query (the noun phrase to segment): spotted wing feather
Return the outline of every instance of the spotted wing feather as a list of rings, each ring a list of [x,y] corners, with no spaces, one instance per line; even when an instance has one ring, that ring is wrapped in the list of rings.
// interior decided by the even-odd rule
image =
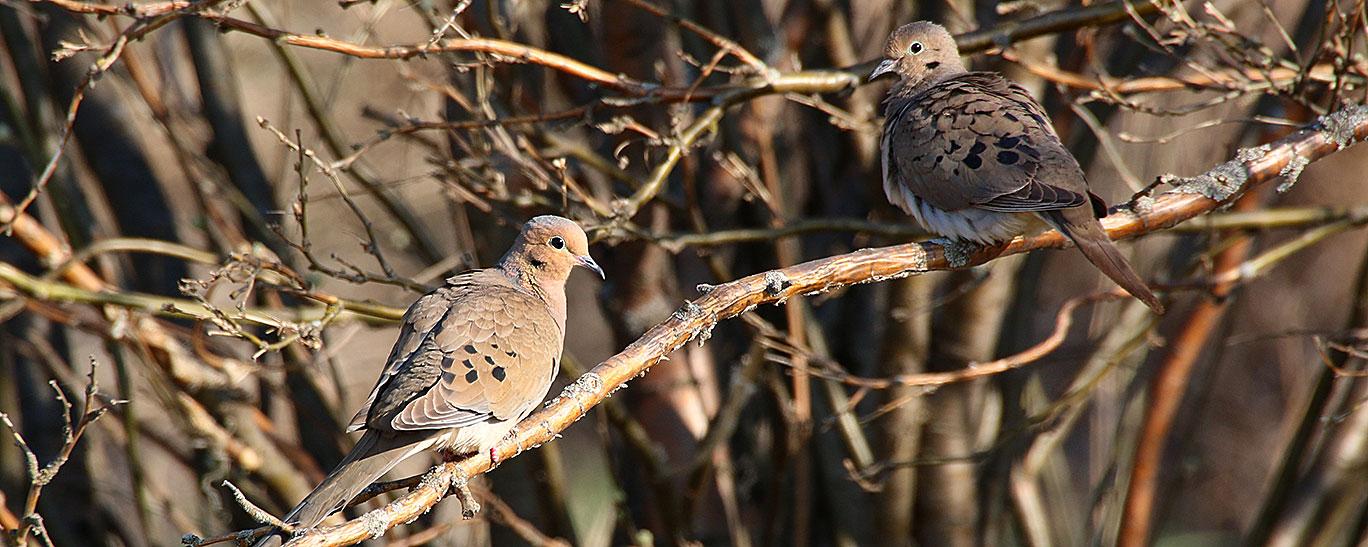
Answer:
[[[369,401],[352,421],[352,429],[374,429],[398,431],[440,429],[466,426],[484,421],[521,419],[543,399],[557,371],[563,333],[542,298],[517,288],[497,270],[479,270],[448,279],[447,285],[420,299],[406,314],[404,327]]]
[[[946,80],[915,96],[891,98],[885,128],[885,187],[894,198],[893,185],[905,185],[912,194],[945,212],[974,208],[1005,212],[1047,211],[1079,206],[1089,202],[1084,177],[1077,163],[1059,141],[1043,111],[1026,90],[991,73],[968,73]]]

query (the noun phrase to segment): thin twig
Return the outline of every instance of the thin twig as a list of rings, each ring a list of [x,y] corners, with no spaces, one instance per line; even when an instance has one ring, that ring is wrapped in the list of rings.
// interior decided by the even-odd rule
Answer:
[[[102,48],[102,53],[91,65],[82,80],[77,86],[68,105],[64,122],[50,159],[28,193],[14,206],[17,213],[23,213],[37,199],[54,175],[72,135],[77,114],[87,92],[94,83],[118,61],[128,43],[137,40],[175,20],[195,12],[209,8],[224,0],[199,0],[151,17],[139,19],[118,35],[111,44]],[[0,229],[6,236],[13,233],[12,218],[0,224]],[[57,53],[66,56],[76,53],[78,49]],[[97,47],[82,44],[79,49],[93,49]]]
[[[19,547],[26,546],[30,535],[46,545],[51,545],[42,517],[37,513],[37,505],[44,489],[57,475],[68,460],[87,428],[111,409],[126,401],[114,400],[96,407],[96,402],[99,398],[99,390],[95,375],[97,364],[92,356],[85,391],[85,397],[79,414],[73,423],[71,402],[55,381],[49,382],[63,410],[62,445],[53,459],[41,467],[36,456],[7,414],[0,412],[0,422],[10,429],[15,444],[22,452],[30,481],[23,508],[21,523],[17,529],[10,532],[10,540]]]

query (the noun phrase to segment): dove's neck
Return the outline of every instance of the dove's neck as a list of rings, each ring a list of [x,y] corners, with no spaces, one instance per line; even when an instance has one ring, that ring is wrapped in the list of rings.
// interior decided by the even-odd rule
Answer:
[[[890,104],[917,97],[941,83],[968,72],[961,63],[940,64],[937,68],[912,75],[906,75],[890,90],[889,99]]]
[[[551,277],[546,270],[536,268],[521,256],[514,256],[510,255],[505,256],[498,265],[499,269],[511,279],[513,283],[526,292],[536,295],[544,301],[557,325],[563,333],[566,317],[566,305],[565,280]]]
[[[536,285],[539,294],[547,304],[549,310],[561,332],[564,334],[567,310],[565,288],[565,281],[551,281],[544,283],[540,283]]]

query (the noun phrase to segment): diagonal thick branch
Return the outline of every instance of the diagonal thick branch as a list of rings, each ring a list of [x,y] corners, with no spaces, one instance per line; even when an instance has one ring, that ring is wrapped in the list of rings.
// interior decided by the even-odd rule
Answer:
[[[501,461],[549,441],[613,393],[691,340],[706,341],[716,323],[744,314],[763,304],[781,304],[791,297],[940,270],[963,269],[1003,256],[1069,244],[1059,232],[1052,231],[1015,239],[1000,250],[965,245],[925,242],[862,250],[758,274],[709,288],[705,295],[686,303],[667,320],[649,330],[638,340],[577,379],[543,409],[522,422],[511,436],[494,449]],[[1177,187],[1155,197],[1141,196],[1104,219],[1103,225],[1114,239],[1128,238],[1163,230],[1216,209],[1254,187],[1282,177],[1293,183],[1306,165],[1368,137],[1368,106],[1358,105],[1324,116],[1315,124],[1268,145],[1240,151],[1236,158],[1191,179],[1173,179]],[[433,469],[411,492],[382,508],[338,526],[317,529],[288,543],[292,546],[350,545],[382,534],[398,524],[412,521],[444,497],[453,480],[483,473],[492,468],[489,454],[480,454],[457,462],[445,463]]]

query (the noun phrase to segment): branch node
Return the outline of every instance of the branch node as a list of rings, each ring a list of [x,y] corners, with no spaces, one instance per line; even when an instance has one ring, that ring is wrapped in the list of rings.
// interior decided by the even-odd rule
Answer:
[[[961,268],[969,264],[971,258],[976,245],[967,241],[955,239],[938,238],[931,241],[941,245],[946,261],[951,268]]]
[[[294,527],[284,522],[267,511],[256,505],[246,498],[243,492],[228,480],[223,480],[221,485],[229,489],[231,494],[234,499],[244,510],[254,520],[263,524],[274,526],[287,533],[293,533]]]
[[[1356,131],[1359,127],[1368,122],[1368,105],[1355,105],[1322,116],[1319,120],[1319,126],[1331,142],[1340,150],[1358,141]]]
[[[1173,191],[1176,193],[1198,194],[1215,201],[1223,203],[1236,195],[1245,185],[1250,173],[1245,160],[1238,158],[1227,161],[1196,177],[1185,179],[1183,183]],[[1242,149],[1239,156],[1243,156],[1246,151]]]
[[[469,479],[462,470],[458,469],[455,471],[455,475],[450,484],[450,488],[458,499],[462,506],[462,518],[466,520],[472,519],[481,511],[481,504],[476,500],[469,487]]]
[[[240,545],[257,538],[264,537],[274,533],[274,528],[268,526],[251,529],[240,530],[232,533],[232,535],[238,543]]]
[[[767,296],[776,297],[793,284],[782,272],[772,270],[767,272],[764,277],[764,291]]]
[[[712,321],[707,322],[692,333],[691,338],[697,341],[698,347],[703,347],[706,342],[711,338],[713,330],[716,325],[716,323]]]
[[[698,305],[691,301],[685,301],[683,305],[672,314],[672,318],[679,321],[687,322],[696,317],[702,314],[702,310]]]
[[[1148,195],[1140,195],[1135,197],[1127,206],[1131,212],[1137,216],[1144,216],[1152,212],[1155,204],[1155,199]]]

